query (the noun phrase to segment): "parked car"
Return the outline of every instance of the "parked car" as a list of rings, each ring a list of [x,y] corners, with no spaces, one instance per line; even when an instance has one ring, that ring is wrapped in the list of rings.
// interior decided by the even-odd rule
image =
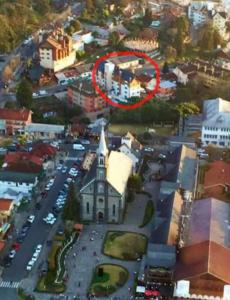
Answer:
[[[16,254],[16,250],[11,250],[8,256],[9,256],[10,259],[13,259],[14,258]]]
[[[30,215],[27,219],[27,223],[28,222],[32,224],[34,222],[35,218],[35,216],[34,215]]]
[[[18,251],[20,248],[20,244],[16,242],[12,245],[12,249],[16,251]]]

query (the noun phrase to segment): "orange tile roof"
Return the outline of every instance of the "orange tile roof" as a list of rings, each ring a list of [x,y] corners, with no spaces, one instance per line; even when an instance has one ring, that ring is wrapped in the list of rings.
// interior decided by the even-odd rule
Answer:
[[[0,198],[0,211],[5,211],[9,210],[13,200],[11,199]]]
[[[215,161],[209,165],[209,169],[205,172],[204,184],[204,188],[213,187],[211,186],[218,185],[223,185],[230,184],[230,164],[223,161]]]
[[[12,120],[27,121],[29,119],[31,112],[32,111],[22,108],[24,109],[9,109],[1,108],[0,111],[0,119],[8,120]]]

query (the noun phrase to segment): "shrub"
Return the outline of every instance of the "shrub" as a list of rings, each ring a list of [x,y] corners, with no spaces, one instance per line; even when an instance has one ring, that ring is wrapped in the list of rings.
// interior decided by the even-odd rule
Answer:
[[[151,220],[154,213],[154,205],[152,200],[148,200],[147,205],[146,203],[145,211],[142,223],[139,227],[141,228],[147,225]]]
[[[119,279],[117,283],[118,286],[123,286],[127,280],[128,275],[127,274],[126,272],[122,271],[120,272],[119,273]]]

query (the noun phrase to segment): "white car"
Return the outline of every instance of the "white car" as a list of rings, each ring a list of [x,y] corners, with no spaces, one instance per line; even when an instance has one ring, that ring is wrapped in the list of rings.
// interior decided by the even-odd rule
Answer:
[[[39,243],[36,247],[36,252],[39,251],[40,252],[42,248],[42,245],[40,244]]]
[[[16,250],[11,250],[9,254],[9,258],[13,259],[14,258],[16,254]]]
[[[89,145],[90,143],[90,141],[88,140],[81,140],[81,143],[84,145]]]
[[[31,270],[34,264],[34,261],[32,260],[30,260],[26,268],[27,270]]]
[[[34,98],[40,96],[36,93],[33,93],[32,96]]]
[[[51,187],[52,186],[47,185],[45,188],[46,191],[49,191]]]
[[[57,166],[57,170],[61,170],[63,166],[60,164]]]
[[[71,183],[73,181],[72,178],[67,178],[66,182],[67,180],[67,183]]]
[[[34,222],[35,218],[35,216],[34,215],[30,215],[27,220],[28,222],[32,224]]]
[[[66,166],[62,168],[62,173],[66,173],[68,168]]]

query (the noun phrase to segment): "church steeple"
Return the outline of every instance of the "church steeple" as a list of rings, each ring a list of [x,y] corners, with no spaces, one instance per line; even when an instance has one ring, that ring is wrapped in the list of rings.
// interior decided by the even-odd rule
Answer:
[[[97,150],[97,154],[98,156],[102,156],[106,157],[108,153],[108,150],[105,139],[104,127],[102,126],[101,134],[100,137],[99,146]]]
[[[100,174],[99,178],[104,178],[105,176],[107,166],[108,154],[108,150],[105,139],[104,127],[102,127],[101,132],[99,144],[97,151],[97,160],[98,162],[97,167],[98,171]]]

